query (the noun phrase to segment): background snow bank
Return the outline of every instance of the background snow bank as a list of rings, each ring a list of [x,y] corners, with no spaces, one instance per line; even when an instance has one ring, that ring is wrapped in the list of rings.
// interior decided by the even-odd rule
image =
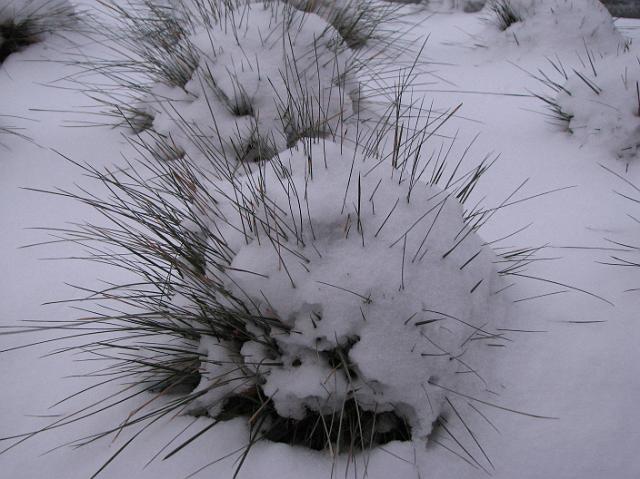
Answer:
[[[566,48],[583,49],[585,44],[596,52],[616,52],[624,49],[625,41],[615,27],[612,16],[598,0],[492,0],[487,7],[488,21],[493,24],[493,32],[487,32],[484,41],[491,49],[501,45],[509,44],[524,48],[552,49],[561,44]]]

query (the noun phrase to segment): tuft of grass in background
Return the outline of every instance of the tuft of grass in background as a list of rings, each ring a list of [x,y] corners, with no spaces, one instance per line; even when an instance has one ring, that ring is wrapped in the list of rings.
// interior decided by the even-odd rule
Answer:
[[[527,92],[542,102],[547,112],[545,115],[552,123],[571,133],[571,121],[574,115],[572,113],[565,111],[558,98],[559,93],[564,92],[571,97],[571,92],[567,89],[566,82],[570,78],[564,65],[560,58],[546,58],[551,68],[551,73],[546,72],[542,69],[538,69],[537,73],[533,73],[523,69],[520,66],[513,64],[519,69],[523,71],[536,80],[547,89],[551,91],[550,93],[531,91]]]
[[[63,32],[73,27],[77,21],[77,15],[73,6],[66,0],[9,0],[0,5],[0,64],[6,60],[9,55],[18,52],[31,45],[40,42],[48,34]]]

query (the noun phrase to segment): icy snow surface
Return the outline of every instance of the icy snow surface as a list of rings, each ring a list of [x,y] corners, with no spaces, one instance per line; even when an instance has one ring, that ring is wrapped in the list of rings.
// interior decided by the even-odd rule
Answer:
[[[545,57],[558,56],[568,68],[584,69],[578,58],[584,34],[564,43],[552,34],[559,26],[540,27],[541,41],[518,47],[514,42],[490,44],[491,55],[477,41],[487,33],[486,14],[432,13],[409,4],[407,18],[419,25],[410,33],[417,43],[431,35],[420,60],[416,91],[440,110],[463,102],[463,106],[439,134],[458,137],[456,156],[480,133],[464,163],[466,170],[480,162],[486,152],[500,152],[501,158],[473,196],[497,205],[528,178],[522,194],[528,196],[564,187],[572,187],[501,209],[482,232],[484,240],[503,237],[523,227],[516,244],[548,245],[541,255],[556,259],[531,266],[528,274],[552,279],[600,294],[615,305],[575,292],[533,298],[566,288],[534,281],[520,283],[509,292],[518,301],[510,311],[513,344],[496,352],[494,375],[502,382],[492,403],[554,419],[542,419],[475,404],[496,429],[479,416],[472,420],[484,450],[494,464],[493,478],[634,479],[640,476],[640,430],[638,360],[640,294],[629,290],[640,287],[639,268],[609,267],[612,255],[638,259],[619,244],[637,244],[636,205],[613,191],[632,196],[635,190],[600,165],[640,185],[638,162],[619,160],[605,141],[585,141],[548,123],[543,105],[526,91],[538,91],[541,84],[513,64],[534,72],[549,65]],[[2,325],[13,325],[24,319],[64,320],[82,314],[63,304],[39,305],[78,294],[64,283],[100,287],[101,281],[127,281],[122,275],[96,265],[72,261],[42,261],[41,257],[81,256],[81,248],[71,246],[22,249],[18,247],[48,239],[42,232],[26,229],[33,226],[63,227],[65,221],[102,221],[94,212],[62,199],[27,191],[20,187],[49,189],[87,183],[80,170],[59,157],[53,150],[98,167],[121,163],[121,151],[131,153],[119,130],[103,127],[68,128],[97,121],[85,108],[89,100],[78,92],[55,88],[55,81],[74,72],[74,68],[39,60],[62,59],[68,46],[61,38],[53,38],[11,56],[0,68],[1,114],[20,117],[11,119],[33,142],[0,133],[0,197],[2,275],[0,279]],[[373,478],[472,479],[487,476],[441,446],[416,442],[388,444],[353,462],[280,444],[260,443],[254,446],[238,477],[248,479],[271,476],[287,479],[317,479],[348,474]],[[63,354],[41,357],[62,344],[44,344],[35,348],[3,352],[0,361],[2,383],[1,436],[40,427],[86,403],[73,400],[48,410],[51,405],[89,385],[79,374],[99,368]],[[245,445],[248,431],[242,418],[220,424],[172,458],[145,463],[188,426],[192,434],[209,424],[208,419],[179,416],[157,422],[151,433],[107,467],[99,477],[183,478],[221,457],[194,477],[231,478],[238,449]],[[138,403],[117,406],[109,418],[93,417],[32,439],[0,456],[0,475],[15,478],[88,478],[131,437],[130,432],[105,438],[78,449],[61,448],[43,456],[39,455],[76,438],[115,425],[147,399],[141,398]],[[615,53],[616,34],[588,37],[592,50]],[[3,334],[0,350],[23,344],[24,337]],[[70,34],[89,54],[100,47]],[[106,396],[108,386],[89,393],[89,400]],[[443,433],[438,442],[453,449],[455,443]],[[46,335],[32,335],[30,340],[47,339]],[[634,106],[633,83],[629,105]]]

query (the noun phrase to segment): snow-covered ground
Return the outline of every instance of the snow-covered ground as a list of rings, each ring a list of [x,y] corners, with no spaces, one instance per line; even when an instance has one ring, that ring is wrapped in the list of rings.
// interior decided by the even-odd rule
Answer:
[[[419,62],[415,91],[440,110],[463,104],[439,133],[447,137],[457,136],[454,158],[473,142],[464,160],[465,170],[477,164],[489,153],[501,155],[473,195],[489,204],[499,204],[526,180],[518,198],[559,190],[501,209],[480,232],[487,242],[522,228],[513,245],[546,246],[539,256],[551,259],[531,266],[527,274],[588,291],[606,300],[573,290],[537,298],[533,297],[570,288],[537,281],[520,281],[510,294],[517,300],[510,313],[511,329],[535,332],[512,332],[512,343],[496,352],[495,375],[502,383],[495,403],[530,416],[483,406],[482,412],[492,422],[481,427],[478,439],[494,467],[488,471],[496,478],[604,478],[631,479],[640,477],[640,428],[639,325],[640,293],[628,291],[640,287],[640,268],[610,267],[611,257],[621,255],[619,243],[633,244],[638,232],[636,205],[615,192],[633,195],[633,189],[607,169],[640,186],[638,161],[617,158],[608,141],[600,141],[598,135],[573,135],[547,119],[544,104],[528,92],[549,93],[529,72],[550,71],[549,59],[559,59],[568,71],[582,71],[589,66],[580,34],[572,37],[558,25],[536,25],[540,41],[526,40],[487,31],[486,12],[472,14],[446,10],[435,12],[407,4],[405,21],[417,25],[409,34],[416,45],[429,36]],[[45,232],[31,227],[64,227],[67,221],[102,221],[94,211],[68,200],[24,189],[72,189],[74,184],[91,185],[79,169],[55,152],[98,168],[120,164],[130,149],[120,129],[87,125],[97,119],[87,112],[91,101],[79,91],[66,89],[60,80],[76,70],[60,61],[79,51],[90,56],[101,48],[80,34],[68,33],[73,45],[55,36],[10,57],[0,68],[1,114],[14,116],[0,120],[19,128],[31,141],[11,135],[0,136],[0,199],[2,275],[0,279],[2,326],[11,327],[25,320],[64,320],[81,315],[68,304],[41,304],[81,295],[66,285],[89,287],[103,281],[125,281],[108,268],[72,260],[42,261],[42,257],[81,256],[80,250],[70,245],[21,249],[26,245],[48,240]],[[66,354],[46,355],[69,342],[12,350],[15,346],[51,336],[0,335],[0,371],[2,390],[0,437],[32,430],[109,394],[109,386],[49,409],[54,403],[92,384],[80,374],[97,367]],[[269,476],[314,479],[352,475],[374,478],[475,478],[487,475],[440,445],[391,442],[350,463],[344,456],[335,460],[325,453],[263,442],[254,446],[238,476],[247,479]],[[188,426],[191,434],[207,426],[209,419],[180,416],[159,420],[143,438],[127,448],[98,477],[182,478],[200,470],[194,477],[230,478],[246,437],[244,420],[236,419],[217,426],[164,462],[161,455],[144,465]],[[135,406],[123,402],[106,415],[92,417],[32,438],[0,455],[0,478],[90,478],[133,434],[125,431],[76,449],[59,446],[125,420]],[[611,32],[605,32],[590,49],[616,55]],[[637,34],[640,23],[628,20],[620,30],[626,37]],[[444,436],[441,444],[456,446]]]

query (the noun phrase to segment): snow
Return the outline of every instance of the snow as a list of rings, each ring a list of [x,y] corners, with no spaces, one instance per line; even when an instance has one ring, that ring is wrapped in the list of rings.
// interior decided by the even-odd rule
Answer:
[[[602,168],[601,164],[638,185],[640,174],[634,161],[620,162],[606,135],[591,135],[586,141],[548,124],[544,106],[526,91],[540,91],[540,83],[508,61],[515,59],[527,72],[550,68],[545,56],[560,55],[568,70],[587,71],[575,55],[585,50],[579,35],[567,42],[550,39],[528,46],[493,44],[494,54],[490,59],[477,46],[477,35],[489,28],[479,15],[456,12],[431,16],[419,6],[409,5],[417,44],[427,34],[432,35],[422,55],[416,93],[442,109],[465,103],[439,134],[459,137],[453,154],[460,154],[478,132],[482,132],[464,161],[464,170],[476,166],[488,150],[502,154],[471,200],[484,198],[488,204],[499,204],[526,178],[525,197],[561,187],[571,188],[501,209],[480,233],[487,240],[502,237],[533,222],[512,243],[549,246],[541,255],[558,259],[532,265],[527,272],[595,292],[616,305],[574,292],[521,301],[509,308],[510,327],[540,333],[510,332],[513,343],[493,353],[491,374],[501,382],[491,403],[559,419],[538,419],[474,403],[501,432],[497,433],[477,414],[469,423],[493,463],[492,476],[500,478],[635,478],[639,476],[640,417],[636,402],[640,389],[637,377],[639,294],[626,291],[640,286],[637,269],[604,265],[617,255],[637,261],[637,254],[613,243],[637,244],[637,224],[627,214],[637,217],[634,203],[616,194],[635,195],[633,188]],[[62,303],[40,308],[39,304],[75,295],[63,283],[93,285],[99,279],[121,282],[124,275],[96,265],[66,261],[45,262],[38,258],[82,254],[81,247],[22,249],[17,247],[46,239],[42,232],[24,229],[33,226],[61,227],[67,221],[102,221],[96,213],[72,202],[19,189],[23,186],[42,188],[72,188],[74,182],[91,186],[79,170],[41,144],[98,167],[121,162],[119,154],[134,155],[119,130],[105,127],[64,129],[65,122],[96,121],[83,107],[89,102],[81,93],[45,86],[75,70],[60,63],[31,61],[63,57],[66,43],[57,37],[12,55],[0,68],[3,114],[29,118],[18,122],[36,144],[11,135],[1,140],[8,148],[0,150],[0,213],[3,229],[0,242],[5,273],[1,278],[3,325],[13,325],[26,318],[65,320],[78,314]],[[432,441],[429,446],[420,441],[391,443],[352,460],[265,441],[254,446],[238,477],[250,479],[270,474],[285,478],[342,476],[368,473],[369,478],[400,477],[475,478],[486,475]],[[196,477],[231,477],[239,449],[247,443],[248,431],[243,418],[221,423],[167,461],[159,457],[143,469],[144,464],[177,435],[188,428],[164,453],[211,423],[206,417],[193,419],[185,415],[162,419],[97,477],[183,477],[228,454],[232,455],[204,469]],[[66,414],[87,402],[74,399],[49,411],[48,406],[88,385],[86,377],[72,377],[96,368],[63,354],[39,359],[58,345],[46,344],[33,348],[2,353],[0,372],[3,381],[2,436],[49,423],[53,418],[32,418],[31,414]],[[104,417],[97,416],[33,438],[0,456],[0,465],[12,478],[89,477],[131,437],[131,432],[112,435],[78,449],[62,448],[40,457],[43,452],[84,435],[118,424],[149,397],[134,404],[121,404]],[[624,98],[631,115],[635,104],[635,83],[623,91],[617,70],[603,95],[618,108]],[[565,288],[521,282],[506,293],[512,299],[523,299]],[[588,48],[612,55],[603,61],[617,67],[627,59],[604,34],[603,45],[592,39]],[[26,342],[25,336],[2,335],[2,350]],[[397,290],[398,260],[394,256],[388,287]],[[219,345],[202,343],[202,351],[218,362]],[[119,388],[107,385],[102,390],[89,392],[88,402]],[[90,55],[99,47],[70,34]],[[464,427],[452,420],[451,431],[464,438]],[[436,440],[450,448],[456,444],[444,433]],[[251,244],[243,253],[248,261],[257,259]],[[261,351],[248,345],[242,355],[259,355]],[[265,255],[260,264],[273,269],[272,257]],[[540,36],[552,37],[551,28],[542,28]],[[590,103],[588,112],[606,111]],[[44,339],[44,334],[30,336],[27,340]],[[603,86],[610,81],[602,69]],[[589,93],[576,85],[585,99]]]

